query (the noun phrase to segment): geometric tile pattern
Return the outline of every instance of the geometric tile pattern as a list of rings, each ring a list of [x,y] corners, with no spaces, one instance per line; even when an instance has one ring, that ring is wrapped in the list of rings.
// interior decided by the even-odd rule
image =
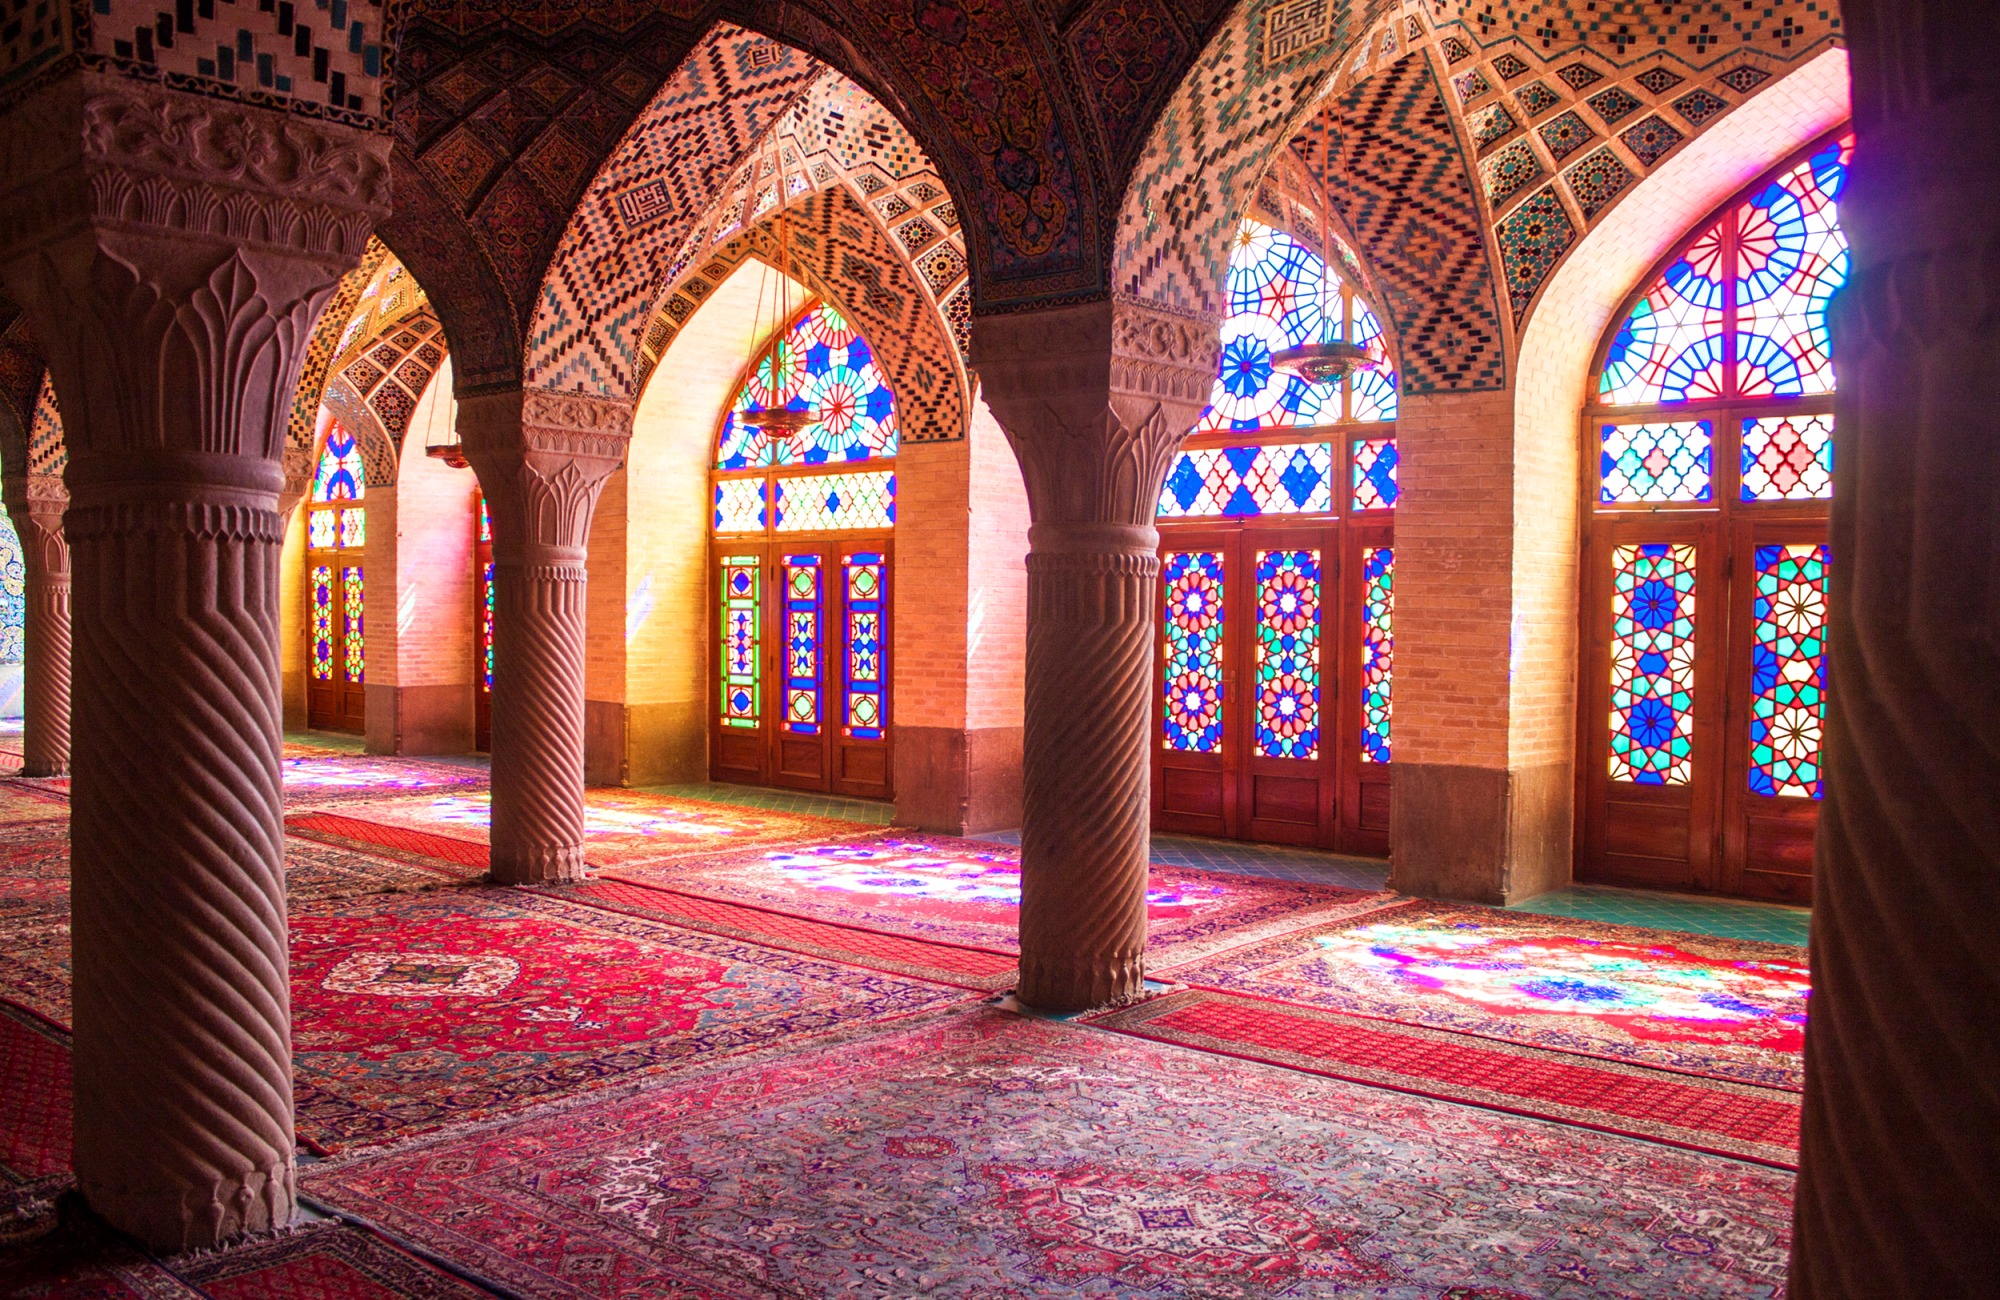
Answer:
[[[1339,181],[1329,186],[1330,198],[1353,232],[1381,295],[1378,301],[1400,342],[1403,392],[1483,391],[1505,386],[1504,336],[1486,250],[1484,223],[1451,116],[1427,58],[1420,51],[1398,60],[1342,96],[1329,119],[1316,117],[1293,145],[1307,166]],[[1328,126],[1348,139],[1327,139]]]
[[[1620,134],[1620,139],[1644,167],[1650,167],[1682,141],[1685,137],[1656,113]]]
[[[370,237],[359,266],[342,277],[309,338],[305,358],[288,421],[284,445],[285,468],[289,489],[303,492],[311,471],[318,412],[328,371],[365,296],[376,283],[380,269],[391,254],[378,238]]]
[[[67,457],[61,421],[52,384],[45,373],[38,390],[28,431],[28,473],[32,476],[61,476],[66,469]]]
[[[1524,319],[1530,302],[1551,269],[1577,238],[1576,226],[1552,186],[1539,191],[1499,224],[1497,232],[1509,288],[1510,300],[1517,325]]]
[[[1632,183],[1634,177],[1612,148],[1606,146],[1589,155],[1566,173],[1566,179],[1581,211],[1587,220],[1605,209],[1616,196]]]
[[[641,374],[640,345],[663,288],[662,270],[715,200],[732,164],[752,151],[821,70],[818,64],[799,51],[738,27],[720,23],[682,62],[600,168],[570,221],[542,283],[527,337],[522,379],[526,386],[635,399]]]
[[[1547,174],[1525,137],[1497,152],[1481,164],[1481,173],[1489,200],[1497,210],[1523,189]]]

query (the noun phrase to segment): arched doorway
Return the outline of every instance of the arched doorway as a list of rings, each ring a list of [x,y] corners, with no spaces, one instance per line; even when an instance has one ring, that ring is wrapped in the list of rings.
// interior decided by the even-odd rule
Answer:
[[[1380,325],[1351,282],[1293,237],[1246,219],[1232,251],[1221,366],[1212,402],[1166,480],[1157,515],[1162,559],[1153,768],[1153,824],[1163,830],[1380,853],[1387,850],[1397,392]],[[1376,366],[1317,386],[1272,370],[1272,353],[1305,341],[1361,343],[1375,354]]]
[[[1825,319],[1828,298],[1846,281],[1847,251],[1837,217],[1852,137],[1836,134],[1772,170],[1699,225],[1636,294],[1600,347],[1593,401],[1584,418],[1587,538],[1582,596],[1577,879],[1808,902],[1819,797],[1834,380]]]
[[[823,303],[809,306],[752,362],[718,433],[712,478],[712,602],[717,630],[709,771],[714,779],[882,798],[891,797],[890,618],[898,436],[894,400],[866,342],[834,307]],[[739,411],[776,407],[816,411],[818,422],[787,439],[774,439],[737,421]]]
[[[307,516],[307,592],[309,608],[308,726],[359,733],[365,729],[365,573],[362,555],[366,540],[365,478],[361,455],[354,438],[336,421],[329,421],[312,481]]]

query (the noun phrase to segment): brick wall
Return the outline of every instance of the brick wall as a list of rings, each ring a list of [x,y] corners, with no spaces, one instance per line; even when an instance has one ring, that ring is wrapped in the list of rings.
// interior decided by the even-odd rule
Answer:
[[[1028,547],[1029,510],[1024,484],[1012,448],[983,400],[975,400],[969,438],[969,507],[971,518],[968,578],[966,725],[971,728],[1016,728],[1022,726],[1026,588],[1025,557]]]
[[[473,561],[477,522],[475,510],[477,483],[470,469],[456,469],[424,453],[421,437],[434,419],[442,427],[452,401],[452,370],[448,359],[425,391],[414,413],[393,492],[371,491],[369,499],[368,584],[370,655],[368,678],[372,684],[405,686],[459,686],[472,681],[475,642]],[[377,557],[393,544],[394,588],[389,590],[376,574]],[[377,496],[394,511],[385,511],[378,527]]]

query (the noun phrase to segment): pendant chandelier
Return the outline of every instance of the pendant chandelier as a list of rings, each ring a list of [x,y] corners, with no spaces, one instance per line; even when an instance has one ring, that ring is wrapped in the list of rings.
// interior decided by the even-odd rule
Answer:
[[[775,281],[768,296],[769,314],[767,319],[765,286],[773,278],[767,275],[760,282],[757,306],[752,323],[751,344],[768,333],[775,338],[768,356],[768,393],[782,387],[781,377],[789,372],[796,346],[788,328],[794,314],[790,252],[790,215],[783,196],[784,184],[782,164],[777,175],[780,209],[774,227],[776,242]],[[737,422],[761,432],[772,443],[782,446],[821,421],[817,410],[775,406],[751,408],[737,413]]]
[[[1342,340],[1307,342],[1277,351],[1271,355],[1272,369],[1315,385],[1337,381],[1357,371],[1378,368],[1381,360],[1364,345]],[[1319,301],[1322,332],[1328,316],[1328,290],[1333,277],[1334,246],[1325,166],[1317,173],[1322,260],[1325,268],[1319,279]],[[1339,131],[1322,106],[1321,119],[1323,134],[1331,142],[1337,139],[1341,154],[1342,173],[1345,177],[1345,144],[1344,119],[1338,123]]]

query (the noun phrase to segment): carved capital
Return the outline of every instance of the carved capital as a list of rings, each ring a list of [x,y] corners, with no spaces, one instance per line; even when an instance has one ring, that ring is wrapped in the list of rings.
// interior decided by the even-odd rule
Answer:
[[[580,564],[594,506],[605,480],[621,465],[631,434],[632,405],[623,401],[529,389],[485,393],[460,400],[458,429],[467,458],[477,473],[494,523],[495,558],[497,563]]]
[[[1209,400],[1219,352],[1218,330],[1206,322],[1116,300],[1040,312],[982,318],[973,325],[973,353],[986,399],[1007,434],[1022,467],[1035,522],[1093,522],[1139,526],[1151,524],[1162,484],[1177,448]]]

